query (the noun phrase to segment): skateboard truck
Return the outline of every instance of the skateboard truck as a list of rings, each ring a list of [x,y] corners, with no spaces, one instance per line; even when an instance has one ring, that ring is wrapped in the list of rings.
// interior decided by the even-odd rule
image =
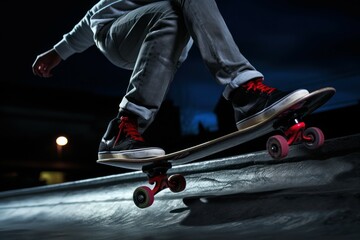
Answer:
[[[279,159],[283,158],[287,156],[289,151],[289,146],[295,144],[302,142],[306,148],[311,149],[316,149],[322,146],[324,142],[324,135],[321,129],[316,127],[312,127],[306,128],[306,124],[298,119],[298,114],[294,113],[292,118],[290,118],[287,124],[278,123],[283,126],[285,127],[279,128],[283,133],[283,135],[276,135],[269,137],[266,146],[267,150],[271,157],[275,159]],[[274,123],[274,128],[275,126],[277,123]]]
[[[186,181],[184,177],[180,174],[175,174],[168,177],[167,171],[172,168],[172,164],[168,162],[163,162],[161,163],[155,163],[148,165],[142,167],[142,171],[147,174],[148,182],[152,185],[156,184],[152,189],[147,186],[141,186],[135,189],[133,196],[133,200],[136,206],[140,208],[144,208],[148,207],[152,205],[154,201],[154,196],[161,191],[168,188],[173,192],[180,192],[184,190],[186,186]]]

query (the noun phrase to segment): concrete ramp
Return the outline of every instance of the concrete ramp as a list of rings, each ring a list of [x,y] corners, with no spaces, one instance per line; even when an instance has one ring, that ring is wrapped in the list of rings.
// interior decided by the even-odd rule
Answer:
[[[172,239],[269,239],[360,239],[360,134],[327,140],[320,150],[310,151],[299,145],[292,147],[286,160],[274,161],[264,151],[222,159],[193,163],[172,168],[170,173],[183,173],[187,181],[187,188],[182,192],[173,194],[168,188],[156,195],[154,204],[148,208],[140,209],[133,204],[132,195],[135,188],[142,185],[150,186],[143,172],[135,172],[48,186],[4,192],[0,193],[0,239]]]

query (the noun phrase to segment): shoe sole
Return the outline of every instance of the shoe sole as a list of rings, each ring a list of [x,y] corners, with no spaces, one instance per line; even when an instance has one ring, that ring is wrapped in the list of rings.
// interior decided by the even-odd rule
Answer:
[[[159,148],[143,148],[139,149],[135,149],[119,151],[113,151],[99,152],[98,157],[99,160],[104,159],[110,159],[114,158],[119,159],[137,159],[153,157],[161,156],[165,155],[165,151],[163,149]]]
[[[277,113],[287,109],[293,102],[309,94],[308,90],[302,89],[293,92],[287,95],[273,104],[259,112],[254,115],[251,116],[236,123],[237,128],[238,130],[242,130],[248,128],[252,126],[268,120],[273,117]]]

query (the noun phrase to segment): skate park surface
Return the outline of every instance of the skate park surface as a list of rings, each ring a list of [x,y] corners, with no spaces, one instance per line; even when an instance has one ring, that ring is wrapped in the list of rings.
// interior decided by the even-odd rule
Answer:
[[[155,195],[155,200],[152,206],[143,209],[137,208],[132,199],[134,189],[140,186],[151,186],[147,181],[146,175],[139,171],[118,174],[96,178],[51,185],[0,192],[0,239],[192,239],[259,239],[360,239],[360,135],[357,134],[325,140],[323,147],[313,152],[300,145],[291,146],[288,158],[274,161],[265,151],[261,151],[223,158],[195,162],[172,168],[168,174],[178,173],[183,174],[187,182],[186,189],[178,194],[166,189]]]

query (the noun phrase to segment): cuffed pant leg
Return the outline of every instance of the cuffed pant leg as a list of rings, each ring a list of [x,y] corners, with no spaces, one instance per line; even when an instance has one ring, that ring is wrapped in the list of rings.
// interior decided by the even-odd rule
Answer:
[[[113,22],[109,28],[104,41],[106,51],[105,55],[117,66],[133,70],[126,94],[120,104],[120,109],[125,109],[142,117],[144,129],[150,124],[164,99],[165,95],[177,69],[180,56],[190,37],[185,26],[182,15],[178,6],[171,2],[167,1],[163,1],[146,5],[130,12]]]
[[[171,0],[180,6],[182,10],[185,23],[195,43],[199,49],[203,60],[216,80],[221,84],[226,86],[223,96],[227,97],[229,92],[243,83],[254,78],[264,77],[261,73],[255,69],[239,50],[214,0]]]

